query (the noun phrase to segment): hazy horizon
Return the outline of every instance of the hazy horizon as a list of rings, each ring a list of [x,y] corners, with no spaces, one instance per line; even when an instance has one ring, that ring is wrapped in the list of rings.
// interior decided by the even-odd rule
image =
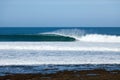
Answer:
[[[16,0],[0,0],[0,27],[120,27],[120,9],[119,11],[120,5],[120,1],[118,0],[62,0],[58,1],[54,0]]]

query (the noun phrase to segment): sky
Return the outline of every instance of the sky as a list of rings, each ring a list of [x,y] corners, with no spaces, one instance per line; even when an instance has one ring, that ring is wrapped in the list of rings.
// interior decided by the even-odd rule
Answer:
[[[120,0],[0,0],[0,27],[120,27]]]

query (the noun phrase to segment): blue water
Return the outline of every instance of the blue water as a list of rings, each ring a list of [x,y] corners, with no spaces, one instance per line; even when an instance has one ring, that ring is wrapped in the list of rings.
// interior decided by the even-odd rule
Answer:
[[[0,34],[34,34],[38,33],[49,32],[62,29],[78,29],[86,31],[88,33],[100,34],[115,35],[120,35],[120,27],[0,27]]]

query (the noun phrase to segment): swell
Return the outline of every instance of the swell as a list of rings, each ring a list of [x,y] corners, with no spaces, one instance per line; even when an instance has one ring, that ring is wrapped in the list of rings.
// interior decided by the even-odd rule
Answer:
[[[26,35],[0,35],[0,41],[75,41],[75,39],[71,37],[67,36],[58,35],[52,34],[40,34],[38,35],[34,34],[30,35],[24,34]]]

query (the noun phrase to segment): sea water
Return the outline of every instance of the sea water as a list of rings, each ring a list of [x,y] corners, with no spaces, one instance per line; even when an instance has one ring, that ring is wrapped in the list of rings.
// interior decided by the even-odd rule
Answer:
[[[0,74],[3,75],[7,73],[37,73],[43,72],[41,73],[48,72],[52,72],[62,70],[68,70],[79,69],[77,70],[84,69],[92,69],[99,68],[111,70],[120,70],[120,28],[116,27],[101,28],[93,27],[80,28],[76,27],[71,28],[65,27],[67,28],[50,28],[46,27],[46,28],[25,27],[21,28],[13,27],[8,27],[4,28],[0,28]],[[18,37],[10,38],[12,37],[5,37],[10,35],[15,36],[19,35],[24,36],[24,35],[29,36],[37,35],[36,40],[32,40],[33,38],[31,40]],[[51,37],[61,36],[63,37],[52,40],[49,38],[44,38],[45,34],[49,35],[53,34],[56,35]],[[74,38],[75,40],[70,41],[69,38]],[[44,71],[45,69],[49,69],[48,71]],[[68,38],[66,41],[66,37]],[[42,33],[42,38],[41,36]],[[43,38],[45,39],[40,39]]]

